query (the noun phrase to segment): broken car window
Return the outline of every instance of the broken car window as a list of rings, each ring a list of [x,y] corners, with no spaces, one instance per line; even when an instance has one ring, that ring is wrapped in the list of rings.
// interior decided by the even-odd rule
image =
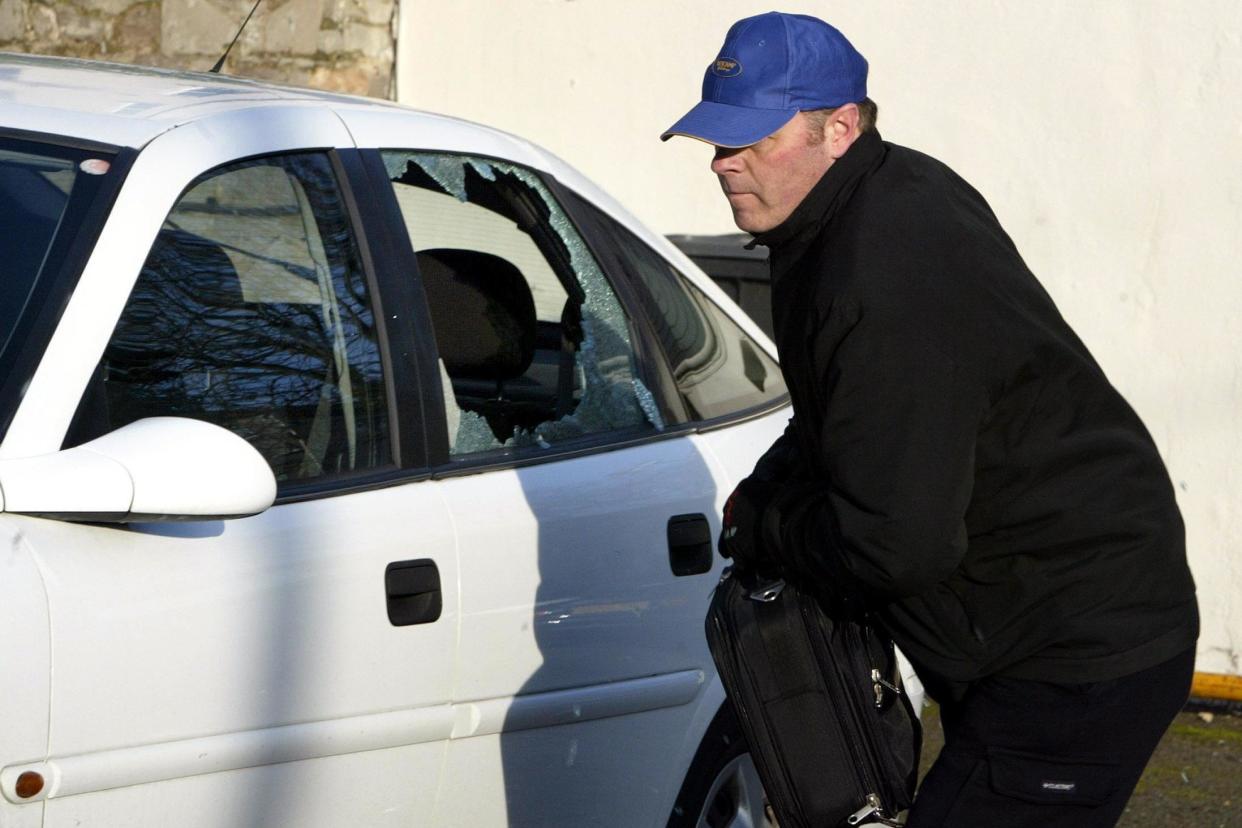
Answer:
[[[450,381],[444,391],[451,453],[457,456],[515,447],[550,448],[572,440],[606,432],[638,432],[664,428],[659,409],[636,370],[628,320],[604,274],[558,203],[535,173],[510,163],[458,155],[385,151],[384,161],[418,261],[421,281],[427,297],[443,371]]]
[[[584,201],[578,200],[573,207],[604,240],[600,250],[609,257],[608,266],[629,276],[639,303],[643,306],[691,420],[708,420],[740,413],[779,401],[788,393],[778,366],[721,308],[649,246],[623,226]]]

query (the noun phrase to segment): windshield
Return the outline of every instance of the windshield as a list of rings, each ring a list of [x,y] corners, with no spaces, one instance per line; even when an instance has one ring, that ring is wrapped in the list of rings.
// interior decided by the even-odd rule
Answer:
[[[0,137],[0,258],[0,435],[6,428],[38,355],[57,319],[89,249],[89,242],[102,220],[100,209],[91,209],[101,192],[113,190],[120,171],[114,170],[116,152],[109,150],[75,148],[49,143]]]
[[[75,166],[70,160],[0,149],[0,225],[6,229],[0,236],[0,262],[5,277],[0,282],[0,328],[6,339],[11,335],[14,323],[23,309],[45,261],[48,249],[63,215],[74,182]]]

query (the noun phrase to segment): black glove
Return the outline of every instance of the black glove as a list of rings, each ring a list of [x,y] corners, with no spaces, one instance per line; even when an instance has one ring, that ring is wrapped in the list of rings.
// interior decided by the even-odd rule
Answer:
[[[742,480],[724,504],[722,527],[718,548],[723,557],[732,559],[738,568],[771,573],[777,568],[773,550],[768,549],[763,536],[763,520],[765,511],[777,493],[778,485],[750,476]]]

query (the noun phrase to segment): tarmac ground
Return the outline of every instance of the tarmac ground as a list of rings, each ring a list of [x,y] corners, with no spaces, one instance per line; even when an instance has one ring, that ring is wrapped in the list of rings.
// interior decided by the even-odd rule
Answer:
[[[1228,712],[1186,712],[1178,715],[1158,747],[1118,824],[1119,828],[1242,828],[1242,715]],[[930,702],[923,712],[924,738],[921,772],[925,773],[943,744],[938,708]]]

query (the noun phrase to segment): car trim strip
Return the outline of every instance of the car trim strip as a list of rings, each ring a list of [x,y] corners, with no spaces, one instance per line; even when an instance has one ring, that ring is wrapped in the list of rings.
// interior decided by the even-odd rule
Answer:
[[[491,699],[454,705],[457,716],[451,736],[455,739],[517,731],[606,718],[687,704],[696,697],[705,679],[703,671],[692,670],[600,685],[519,696],[511,699]]]
[[[696,698],[706,678],[702,670],[687,671],[506,698],[497,698],[303,723],[73,755],[11,765],[0,771],[0,791],[8,801],[19,804],[218,772],[399,747],[442,740],[468,738],[613,717],[687,704]],[[46,780],[41,791],[25,799],[17,794],[17,778],[32,772]]]
[[[10,138],[16,140],[47,144],[78,150],[90,153],[106,153],[110,155],[116,155],[124,149],[121,145],[108,143],[85,138],[5,126],[0,126],[0,138]]]

